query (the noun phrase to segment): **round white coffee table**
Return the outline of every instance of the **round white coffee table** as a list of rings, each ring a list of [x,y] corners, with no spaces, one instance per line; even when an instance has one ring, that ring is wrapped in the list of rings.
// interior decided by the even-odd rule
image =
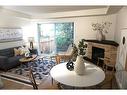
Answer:
[[[76,74],[75,71],[69,71],[66,67],[66,63],[62,63],[55,66],[51,69],[50,74],[54,80],[55,80],[61,83],[69,86],[78,87],[87,87],[94,86],[100,83],[104,80],[105,76],[105,74],[103,70],[95,65],[88,62],[84,63],[85,65],[85,74],[81,76]]]

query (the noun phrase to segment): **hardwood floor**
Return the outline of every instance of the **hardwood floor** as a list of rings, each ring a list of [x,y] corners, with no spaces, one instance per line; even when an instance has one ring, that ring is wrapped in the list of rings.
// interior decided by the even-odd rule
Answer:
[[[4,82],[4,87],[1,89],[6,90],[10,90],[10,89],[14,90],[18,90],[22,89],[27,90],[31,90],[34,88],[30,85],[19,82],[8,79],[4,78],[2,78],[3,84]],[[46,80],[43,82],[39,84],[38,88],[41,89],[58,89],[57,85],[54,81],[54,83],[52,86],[51,79],[52,78],[48,77],[47,80]]]
[[[33,87],[27,84],[25,84],[11,80],[3,78],[2,79],[2,80],[4,84],[4,88],[1,89],[6,90],[21,90],[19,89],[28,90],[32,90],[33,88]],[[52,83],[50,75],[45,81],[39,84],[38,88],[41,90],[41,89],[44,90],[42,89],[51,90],[49,89],[53,90],[57,90],[61,88],[58,88],[57,82],[54,81],[52,86]],[[111,88],[110,84],[107,84],[105,85],[100,88],[93,87],[87,88],[86,88],[83,90],[87,89],[118,89],[116,82],[115,78],[114,80],[113,78],[112,87],[113,88]]]
[[[21,89],[25,87],[27,88],[31,88],[32,90],[32,86],[27,85],[19,82],[8,79],[4,78],[2,78],[2,79],[4,86],[2,89],[9,90],[16,90]]]

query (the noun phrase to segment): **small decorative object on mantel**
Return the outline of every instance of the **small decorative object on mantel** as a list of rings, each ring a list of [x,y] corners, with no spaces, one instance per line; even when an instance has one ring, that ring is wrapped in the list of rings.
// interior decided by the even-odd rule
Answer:
[[[108,30],[110,26],[112,23],[110,22],[104,22],[100,23],[93,23],[92,26],[94,31],[97,31],[96,38],[97,40],[101,41],[102,40],[106,40],[106,38],[104,34],[104,33],[108,33]]]
[[[76,74],[80,75],[84,75],[85,73],[85,62],[84,64],[85,60],[84,61],[83,57],[86,53],[87,44],[84,44],[84,40],[83,38],[80,42],[79,40],[78,49],[78,55],[75,63],[74,70],[76,73]]]
[[[74,70],[74,64],[70,59],[66,65],[67,69],[71,71]]]

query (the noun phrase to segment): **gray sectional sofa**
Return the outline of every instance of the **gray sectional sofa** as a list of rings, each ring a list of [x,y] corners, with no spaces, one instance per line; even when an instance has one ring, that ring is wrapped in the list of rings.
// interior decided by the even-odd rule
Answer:
[[[9,48],[0,50],[0,70],[2,70],[6,71],[19,65],[20,65],[19,59],[23,57],[21,56],[14,56],[14,48],[18,48],[19,47],[13,47],[13,48]]]

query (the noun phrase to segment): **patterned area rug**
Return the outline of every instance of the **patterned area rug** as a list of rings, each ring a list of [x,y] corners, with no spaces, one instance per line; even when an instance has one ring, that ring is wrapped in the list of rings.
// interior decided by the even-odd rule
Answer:
[[[33,73],[37,83],[38,83],[38,84],[46,78],[46,76],[48,76],[52,67],[56,64],[55,63],[54,61],[44,60],[36,60],[33,62],[31,62],[23,64],[18,67],[11,69],[6,72],[1,73],[1,76],[12,79],[18,80],[22,82],[29,82],[29,67],[32,66]]]

